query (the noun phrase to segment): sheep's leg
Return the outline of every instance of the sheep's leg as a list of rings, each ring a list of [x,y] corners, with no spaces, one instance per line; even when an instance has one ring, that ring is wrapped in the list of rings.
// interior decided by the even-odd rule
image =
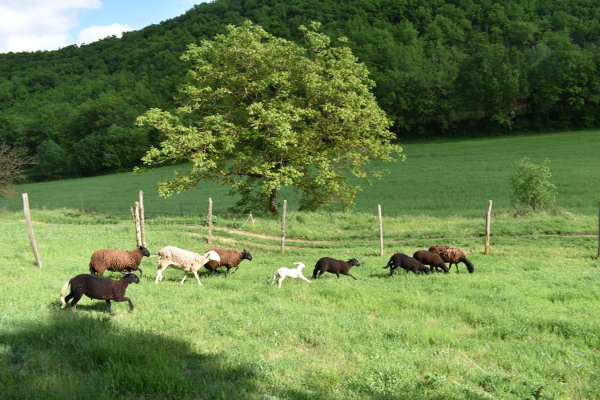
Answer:
[[[84,294],[76,294],[70,293],[67,297],[68,299],[70,295],[73,299],[71,303],[72,307],[71,308],[72,312],[76,313],[76,305],[83,295]]]
[[[61,308],[65,308],[67,303],[70,302],[68,301],[74,297],[72,293],[68,293],[70,294],[68,295],[64,298],[63,305],[62,303]]]
[[[357,278],[356,278],[352,275],[349,273],[344,274],[351,277],[355,280],[357,280]]]
[[[130,308],[129,312],[133,312],[134,308],[134,306],[132,302],[129,298],[125,297],[127,298],[124,298],[124,300],[128,301],[130,306]]]
[[[284,280],[286,276],[284,275],[283,277],[282,275],[278,282],[279,286],[280,289],[281,287],[282,281]]]
[[[233,270],[232,274],[233,274],[238,270],[239,266],[239,265]]]
[[[304,276],[302,275],[300,275],[299,278],[300,278],[310,283],[312,282]]]
[[[155,284],[158,284],[158,282],[163,280],[162,272],[167,268],[166,266],[164,267],[159,267],[158,271],[157,272],[156,281],[155,279]]]
[[[279,275],[277,274],[276,273],[273,277],[271,284],[273,284],[275,281],[277,277],[278,279]]]
[[[186,278],[188,274],[188,271],[185,271],[184,276],[181,282],[182,286],[183,285]]]
[[[108,305],[108,310],[110,314],[110,315],[114,315],[111,308],[111,303],[109,299],[106,299],[107,307]]]
[[[198,283],[201,287],[202,285],[200,281],[199,277],[197,273],[197,271],[193,271],[193,273],[198,282]]]

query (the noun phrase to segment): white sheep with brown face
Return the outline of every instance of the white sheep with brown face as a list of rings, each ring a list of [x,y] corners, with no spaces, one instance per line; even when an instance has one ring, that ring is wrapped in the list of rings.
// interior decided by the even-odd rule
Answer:
[[[299,278],[311,283],[307,278],[303,276],[302,269],[306,267],[303,263],[299,262],[294,262],[297,268],[291,269],[283,267],[278,269],[277,274],[274,275],[271,284],[273,284],[277,278],[279,278],[278,285],[280,289],[282,282],[286,277],[288,277],[295,279]]]
[[[162,272],[165,269],[170,266],[176,269],[186,271],[180,284],[183,284],[189,272],[192,272],[197,280],[199,285],[202,285],[196,272],[210,260],[220,261],[219,255],[214,251],[208,251],[202,255],[173,246],[166,246],[158,251],[159,258],[157,262],[158,266],[157,276],[155,282],[156,284],[163,279]]]

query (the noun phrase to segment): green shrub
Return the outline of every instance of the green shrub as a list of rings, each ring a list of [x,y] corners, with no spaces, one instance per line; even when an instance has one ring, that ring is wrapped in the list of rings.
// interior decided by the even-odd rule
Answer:
[[[534,212],[548,209],[554,205],[556,194],[556,186],[549,182],[551,175],[548,165],[550,161],[546,159],[541,165],[532,164],[527,157],[514,164],[518,172],[508,175],[512,192],[510,197],[512,205],[519,214],[523,214],[530,209]]]

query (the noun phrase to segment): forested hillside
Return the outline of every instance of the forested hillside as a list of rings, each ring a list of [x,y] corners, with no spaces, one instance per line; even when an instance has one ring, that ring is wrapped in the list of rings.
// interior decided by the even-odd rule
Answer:
[[[179,17],[126,34],[121,38],[112,37],[87,45],[71,46],[55,51],[0,54],[0,141],[27,146],[40,160],[30,175],[35,181],[94,175],[130,170],[152,144],[157,144],[160,138],[157,131],[134,126],[135,118],[151,107],[174,109],[177,86],[184,81],[188,65],[179,59],[188,44],[225,32],[226,24],[240,24],[248,18],[274,35],[299,41],[303,38],[297,26],[314,20],[322,23],[322,31],[333,38],[346,36],[353,51],[368,67],[377,85],[374,91],[380,105],[394,121],[393,129],[399,137],[468,134],[512,131],[516,132],[547,131],[600,126],[600,48],[600,4],[587,0],[511,0],[497,1],[475,0],[217,0],[198,5]]]

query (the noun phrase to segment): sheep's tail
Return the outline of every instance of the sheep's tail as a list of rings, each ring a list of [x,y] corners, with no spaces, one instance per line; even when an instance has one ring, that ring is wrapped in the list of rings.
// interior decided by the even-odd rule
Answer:
[[[474,271],[474,266],[470,261],[465,258],[462,259],[464,260],[462,260],[467,267],[469,273],[473,273]]]
[[[390,259],[387,264],[383,267],[381,268],[386,269],[390,267],[392,263],[392,259]]]
[[[71,280],[68,280],[62,287],[60,293],[61,309],[65,308],[66,307],[66,303],[64,298],[65,296],[66,291],[68,287],[71,282]]]

